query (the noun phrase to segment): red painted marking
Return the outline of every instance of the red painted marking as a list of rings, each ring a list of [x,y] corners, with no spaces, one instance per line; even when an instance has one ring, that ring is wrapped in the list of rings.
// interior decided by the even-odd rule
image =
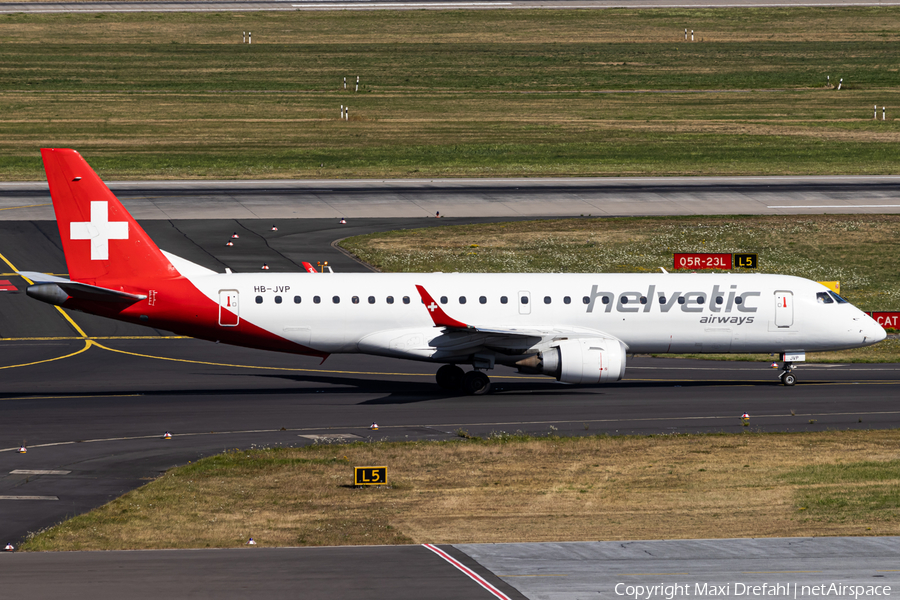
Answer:
[[[8,280],[0,280],[0,291],[17,291],[17,288]]]
[[[673,265],[675,270],[686,269],[724,269],[728,270],[732,269],[732,255],[721,253],[674,253]]]
[[[900,328],[900,312],[884,311],[874,311],[869,313],[876,322],[884,328],[895,329]]]
[[[442,550],[431,544],[423,544],[424,547],[430,550],[442,558],[461,571],[497,598],[504,600],[511,600],[508,596],[495,587],[473,571],[458,561]]]
[[[415,285],[436,327],[444,327],[469,328],[469,326],[448,316],[438,304],[434,300],[424,287],[420,285]]]

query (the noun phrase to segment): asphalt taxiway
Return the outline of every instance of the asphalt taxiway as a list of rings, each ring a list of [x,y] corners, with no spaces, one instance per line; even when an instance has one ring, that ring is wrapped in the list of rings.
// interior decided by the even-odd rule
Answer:
[[[757,214],[876,214],[900,212],[900,176],[799,176],[791,177],[651,177],[373,180],[176,181],[108,182],[109,186],[137,220],[172,219],[373,218],[386,219],[442,216],[460,218],[504,217],[702,215]],[[53,220],[46,182],[0,183],[0,220]]]

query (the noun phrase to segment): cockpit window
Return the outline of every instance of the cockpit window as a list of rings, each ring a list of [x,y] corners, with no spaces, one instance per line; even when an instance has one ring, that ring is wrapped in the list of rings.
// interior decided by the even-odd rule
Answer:
[[[827,292],[818,292],[816,295],[817,302],[821,304],[830,304],[834,302]]]
[[[828,293],[837,303],[841,304],[848,303],[848,301],[839,295],[832,291],[829,291]]]

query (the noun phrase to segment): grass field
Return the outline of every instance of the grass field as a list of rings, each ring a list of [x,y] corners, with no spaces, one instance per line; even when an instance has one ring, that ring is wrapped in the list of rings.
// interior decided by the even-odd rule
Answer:
[[[900,8],[873,8],[676,10],[311,12],[294,13],[10,15],[0,17],[4,38],[0,53],[0,175],[5,180],[43,178],[37,149],[42,146],[70,146],[79,149],[105,178],[423,177],[432,176],[695,174],[896,173],[899,135],[893,107],[900,107],[900,90],[896,85],[900,61]],[[888,121],[872,120],[874,104],[888,106]],[[698,42],[683,42],[684,27],[695,29]],[[350,106],[350,121],[339,120],[340,105]],[[253,45],[241,44],[241,33],[253,31]],[[361,77],[359,93],[353,91],[357,74]]]
[[[31,538],[19,549],[36,550],[238,547],[252,537],[262,546],[424,543],[454,543],[900,534],[900,431],[843,431],[794,434],[754,434],[651,436],[635,437],[533,438],[499,432],[484,440],[336,445],[318,445],[300,449],[234,451],[167,472],[163,477],[106,505]],[[389,489],[353,489],[353,465],[387,465]]]

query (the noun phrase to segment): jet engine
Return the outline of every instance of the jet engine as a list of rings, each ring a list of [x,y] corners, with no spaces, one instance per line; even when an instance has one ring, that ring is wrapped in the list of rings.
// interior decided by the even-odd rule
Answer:
[[[537,354],[516,363],[522,373],[539,373],[554,376],[558,381],[576,384],[593,384],[619,381],[624,375],[626,364],[626,347],[620,340],[608,338],[579,338],[559,341]]]

